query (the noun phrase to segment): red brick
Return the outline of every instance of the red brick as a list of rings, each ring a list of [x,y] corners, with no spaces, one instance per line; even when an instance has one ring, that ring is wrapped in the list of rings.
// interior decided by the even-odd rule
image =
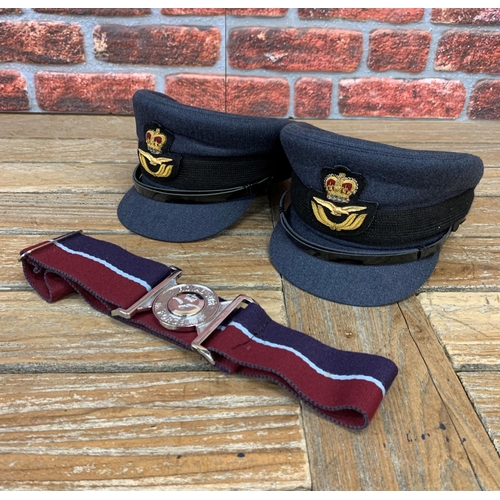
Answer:
[[[435,69],[443,71],[464,71],[468,73],[476,73],[480,72],[489,73],[500,73],[500,33],[492,31],[491,32],[481,31],[476,32],[472,31],[447,31],[440,39],[436,50]]]
[[[359,8],[355,9],[343,8],[312,8],[306,9],[302,8],[297,10],[300,18],[327,19],[336,18],[340,18],[360,21],[373,20],[395,23],[407,23],[419,21],[423,18],[424,9],[420,8],[395,9],[387,8],[371,9],[373,8]]]
[[[496,120],[500,120],[500,80],[480,80],[475,85],[472,91],[467,112],[469,118],[473,119]]]
[[[18,8],[0,8],[0,15],[22,14],[22,9]]]
[[[137,90],[144,88],[154,90],[155,86],[155,76],[148,74],[80,74],[40,72],[35,75],[35,87],[38,104],[42,110],[61,112],[106,113],[133,114],[132,97]]]
[[[476,9],[472,8],[433,8],[432,13],[431,20],[436,23],[453,24],[486,25],[500,25],[500,9],[490,8],[480,8]]]
[[[370,32],[370,50],[367,64],[369,68],[375,71],[379,71],[396,70],[417,73],[422,71],[426,68],[432,34],[426,31],[408,30],[394,30],[383,29]]]
[[[459,81],[436,79],[406,80],[383,78],[363,78],[359,79],[344,79],[339,82],[339,112],[345,116],[366,116],[412,118],[458,118],[464,106],[466,94],[464,85]]]
[[[0,22],[0,61],[5,62],[12,61],[45,64],[73,64],[85,61],[83,39],[83,34],[79,25],[56,22],[8,21],[10,22]]]
[[[17,111],[26,110],[30,108],[28,95],[26,87],[26,81],[19,71],[9,70],[0,70],[0,111]]]
[[[226,82],[226,111],[230,113],[242,114],[256,116],[266,116],[281,117],[286,115],[288,111],[290,99],[290,89],[287,80],[282,78],[244,77],[228,76]]]
[[[225,8],[164,8],[160,10],[162,15],[171,16],[220,16],[225,14]]]
[[[152,9],[146,8],[69,8],[34,8],[36,12],[47,14],[70,15],[95,16],[112,17],[125,17],[149,15]]]
[[[95,57],[100,60],[115,63],[178,66],[214,66],[220,57],[221,33],[218,28],[210,27],[177,26],[159,25],[138,25],[134,26],[114,25],[95,26],[94,36]]]
[[[228,47],[229,62],[231,66],[241,69],[251,69],[262,68],[283,71],[334,71],[351,72],[355,70],[359,64],[362,56],[362,33],[357,31],[312,28],[310,29],[253,27],[233,29],[229,34]]]
[[[186,74],[167,75],[165,82],[165,93],[171,97],[184,104],[217,111],[225,111],[225,79],[224,75],[212,75]]]
[[[228,15],[235,16],[242,16],[265,17],[284,17],[289,9],[285,8],[253,8],[255,9],[247,8],[233,8],[229,9],[226,9]]]
[[[294,103],[294,113],[296,117],[303,118],[307,117],[314,118],[324,118],[328,117],[331,111],[331,104],[333,85],[331,80],[323,78],[316,78],[304,77],[298,79],[295,84],[294,91],[295,96]]]

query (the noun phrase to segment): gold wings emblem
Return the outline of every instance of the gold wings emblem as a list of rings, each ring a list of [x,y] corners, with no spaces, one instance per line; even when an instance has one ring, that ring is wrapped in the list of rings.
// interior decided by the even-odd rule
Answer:
[[[156,177],[162,177],[164,178],[169,177],[172,172],[173,167],[172,163],[168,164],[168,163],[174,161],[170,158],[162,157],[157,158],[150,154],[138,148],[138,154],[140,162],[143,167],[147,172]],[[160,168],[155,172],[149,168],[148,161],[150,165],[158,166]]]
[[[364,206],[349,206],[341,207],[321,199],[314,197],[311,203],[313,212],[317,220],[331,229],[335,231],[340,231],[344,230],[351,231],[359,228],[363,223],[367,214],[357,214],[352,212],[359,212],[367,208]],[[325,208],[334,216],[349,215],[343,222],[339,223],[332,222],[326,215],[324,208]]]

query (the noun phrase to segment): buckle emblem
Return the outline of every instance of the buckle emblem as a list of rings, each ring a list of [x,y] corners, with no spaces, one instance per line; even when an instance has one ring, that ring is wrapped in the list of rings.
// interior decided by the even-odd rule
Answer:
[[[203,285],[193,284],[178,284],[177,279],[182,273],[182,269],[171,267],[173,273],[127,309],[118,308],[110,312],[112,316],[118,316],[129,320],[137,313],[151,310],[158,321],[165,329],[186,332],[196,331],[197,336],[191,343],[191,348],[197,352],[214,366],[215,362],[209,350],[202,345],[208,338],[234,310],[244,303],[255,303],[253,299],[247,296],[239,295],[231,301],[221,300],[213,290]]]

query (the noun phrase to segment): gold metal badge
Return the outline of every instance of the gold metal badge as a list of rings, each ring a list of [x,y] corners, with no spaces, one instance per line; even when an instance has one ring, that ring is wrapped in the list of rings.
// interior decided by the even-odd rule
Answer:
[[[353,177],[348,177],[345,173],[341,172],[339,173],[332,173],[326,176],[324,180],[324,186],[326,190],[326,195],[329,200],[345,203],[349,203],[349,198],[357,192],[358,188],[358,182]]]
[[[162,148],[166,142],[167,138],[165,134],[161,133],[160,129],[156,128],[155,130],[150,129],[146,132],[145,136],[146,142],[147,147],[150,152],[156,154],[161,153]]]
[[[341,207],[322,199],[316,197],[312,197],[311,204],[314,215],[318,221],[334,231],[352,231],[358,229],[363,223],[367,214],[358,214],[353,212],[359,212],[366,209],[366,206],[347,206]],[[341,222],[335,222],[330,219],[325,212],[325,208],[335,217],[340,217],[347,214],[347,218]]]
[[[150,174],[156,177],[166,178],[170,176],[172,172],[174,166],[172,158],[160,157],[156,157],[144,151],[139,148],[138,151],[139,160],[143,168]],[[153,171],[150,167],[154,167],[158,167],[157,171]]]

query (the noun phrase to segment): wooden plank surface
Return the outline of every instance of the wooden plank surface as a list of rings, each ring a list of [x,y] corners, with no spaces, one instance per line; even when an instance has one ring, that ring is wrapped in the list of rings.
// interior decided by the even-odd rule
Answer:
[[[75,294],[57,303],[47,304],[31,291],[3,292],[0,304],[0,316],[3,328],[0,337],[0,350],[2,357],[0,372],[9,373],[84,372],[103,373],[129,371],[155,372],[160,371],[201,371],[212,369],[198,354],[183,349],[97,312]],[[273,290],[261,290],[254,288],[251,295],[275,321],[286,323],[285,308],[281,291]],[[249,293],[247,289],[216,290],[220,296],[230,298],[241,293]]]
[[[38,232],[71,231],[75,226],[88,232],[131,233],[120,222],[115,211],[124,194],[106,193],[74,193],[61,192],[57,193],[46,193],[0,194],[0,232],[21,233],[25,231]],[[247,233],[251,231],[270,232],[272,228],[269,221],[270,215],[268,201],[262,197],[257,197],[242,218],[226,230]]]
[[[43,193],[125,193],[132,185],[132,174],[136,162],[119,163],[94,163],[90,164],[66,162],[26,163],[11,162],[2,165],[2,184],[0,188],[0,193],[39,193],[43,185]]]
[[[119,234],[118,230],[111,234],[94,234],[89,231],[95,238],[104,240],[118,245],[133,253],[170,265],[177,265],[183,272],[182,282],[196,280],[218,289],[258,289],[281,290],[281,281],[279,275],[268,260],[267,251],[271,231],[255,231],[249,234],[226,233],[217,237],[200,241],[177,244],[153,240],[130,234]],[[18,258],[20,250],[38,242],[62,234],[64,229],[42,234],[0,234],[0,240],[5,258],[0,261],[0,289],[19,289],[28,290],[29,286],[24,277]]]
[[[491,436],[498,452],[500,453],[500,420],[499,416],[500,398],[500,370],[493,372],[462,372],[458,374],[469,396],[480,415],[485,427]],[[486,386],[489,390],[484,390]]]
[[[497,144],[500,133],[500,123],[493,121],[456,122],[444,122],[440,120],[370,120],[345,119],[341,120],[300,120],[333,132],[372,141],[402,143],[443,143],[454,144],[463,142],[470,143],[490,143]],[[133,116],[93,115],[69,114],[50,114],[36,115],[35,120],[33,114],[5,114],[0,114],[0,138],[18,138],[23,135],[33,138],[63,139],[82,138],[102,139],[117,138],[135,138],[135,120]]]
[[[329,303],[301,291],[284,281],[285,302],[293,305],[293,310],[288,309],[291,327],[307,332],[325,343],[342,349],[363,351],[386,356],[396,362],[400,371],[368,433],[342,433],[312,412],[304,408],[304,425],[309,447],[315,451],[310,455],[313,484],[315,490],[455,490],[500,489],[500,462],[491,442],[462,388],[415,298],[404,301],[405,309],[397,305],[374,308],[359,308]]]
[[[500,123],[493,121],[460,122],[446,123],[440,120],[394,120],[305,120],[306,122],[332,132],[371,141],[390,143],[424,143],[429,144],[429,149],[433,149],[433,143],[448,144],[452,146],[462,143],[487,143],[498,144],[498,138],[500,134]]]
[[[433,273],[422,289],[429,290],[451,291],[460,289],[466,291],[481,291],[499,289],[500,261],[500,239],[487,237],[460,237],[452,235],[446,242],[440,254],[437,265]]]
[[[499,371],[498,328],[500,277],[500,123],[369,120],[314,121],[314,125],[346,135],[412,148],[478,153],[487,166],[468,219],[446,243],[435,271],[417,297],[382,308],[356,308],[322,301],[281,280],[268,259],[267,249],[277,210],[277,196],[257,199],[243,218],[221,234],[200,242],[177,244],[153,241],[130,233],[117,221],[116,206],[131,184],[131,174],[137,160],[134,117],[62,115],[0,115],[0,241],[4,257],[0,263],[0,489],[178,489],[457,490],[500,490],[498,375]],[[327,422],[274,385],[217,373],[195,355],[100,315],[74,296],[48,306],[29,290],[16,257],[21,247],[78,228],[146,257],[183,268],[183,282],[203,282],[227,298],[243,292],[256,298],[274,319],[303,331],[337,348],[382,354],[396,361],[401,371],[371,424],[364,432],[354,432]]]
[[[496,292],[471,293],[455,292],[442,293],[436,292],[428,292],[419,294],[419,299],[428,318],[441,342],[445,347],[453,366],[456,371],[472,370],[476,371],[495,370],[500,371],[500,294]]]
[[[181,489],[185,490],[310,489],[310,479],[298,403],[273,384],[215,373],[180,373],[0,375],[2,403],[0,407],[0,489],[76,490],[93,488],[104,489]]]

